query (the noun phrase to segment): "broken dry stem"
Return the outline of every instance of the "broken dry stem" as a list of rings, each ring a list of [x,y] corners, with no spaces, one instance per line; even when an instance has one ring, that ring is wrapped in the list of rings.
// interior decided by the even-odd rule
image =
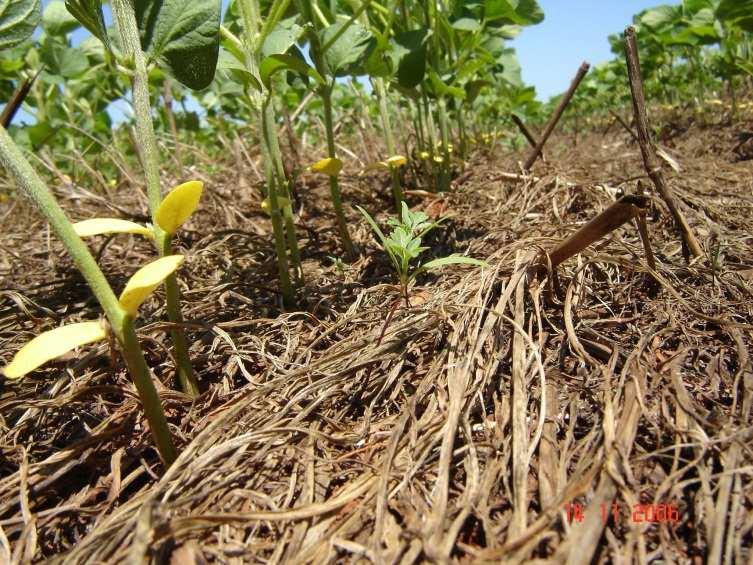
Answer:
[[[548,253],[552,269],[556,268],[560,264],[569,258],[579,253],[595,242],[618,228],[630,220],[639,217],[648,204],[648,198],[640,196],[632,196],[628,195],[615,202]],[[653,253],[649,261],[653,263]],[[643,245],[648,245],[645,239]]]
[[[33,77],[27,78],[19,82],[9,101],[8,101],[0,114],[0,125],[5,128],[8,128],[17,112],[21,107],[29,93],[35,81],[41,72],[41,68]]]
[[[526,139],[532,148],[536,148],[538,141],[534,135],[520,118],[515,114],[511,114],[511,119],[519,129]],[[546,161],[544,154],[543,149],[540,154],[542,161]]]
[[[563,114],[583,79],[587,74],[590,68],[589,63],[583,62],[577,72],[568,90],[563,96],[554,113],[550,119],[541,137],[523,167],[525,171],[529,171],[538,158],[542,151],[544,146],[553,132]]]

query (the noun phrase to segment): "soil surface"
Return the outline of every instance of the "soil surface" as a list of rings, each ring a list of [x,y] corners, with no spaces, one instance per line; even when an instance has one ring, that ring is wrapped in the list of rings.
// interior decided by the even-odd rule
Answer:
[[[659,141],[680,167],[664,171],[707,256],[687,263],[670,214],[645,177],[639,149],[624,131],[555,137],[528,179],[509,180],[500,173],[517,173],[525,155],[478,149],[447,195],[411,191],[411,206],[449,219],[430,236],[430,257],[460,252],[487,261],[486,269],[458,265],[420,278],[407,307],[400,300],[389,265],[358,212],[349,207],[350,226],[360,257],[338,267],[327,257],[340,255],[325,183],[308,176],[298,188],[299,235],[306,273],[297,311],[281,311],[269,225],[253,170],[232,162],[224,175],[208,178],[202,208],[181,233],[176,246],[188,258],[180,274],[191,354],[204,391],[195,401],[174,390],[174,373],[160,293],[143,306],[138,332],[182,454],[168,471],[161,464],[122,361],[109,343],[85,347],[17,382],[0,383],[0,561],[122,562],[128,559],[175,563],[504,561],[643,562],[748,562],[753,556],[753,366],[753,155],[740,135],[753,130],[751,122],[711,126],[685,124],[664,128]],[[0,363],[38,333],[69,322],[97,319],[100,310],[61,246],[26,202],[12,199],[0,204]],[[557,268],[557,285],[527,269],[542,250],[549,250],[624,194],[635,194],[641,184],[650,198],[648,229],[657,267],[651,272],[635,223],[627,223]],[[147,202],[140,188],[123,186],[111,202],[81,187],[58,182],[55,191],[72,219],[113,216],[143,219]],[[138,267],[155,256],[150,244],[131,235],[92,240],[91,247],[116,291]],[[378,174],[344,178],[345,201],[364,206],[383,223],[390,212],[389,180]]]

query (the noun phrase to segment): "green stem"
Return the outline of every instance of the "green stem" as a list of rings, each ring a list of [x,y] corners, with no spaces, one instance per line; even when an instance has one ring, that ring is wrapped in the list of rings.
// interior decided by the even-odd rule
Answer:
[[[271,164],[276,155],[280,156],[274,112],[271,103],[271,92],[260,93],[252,89],[249,94],[258,119],[267,185],[267,196],[272,227],[280,287],[284,308],[292,308],[296,303],[290,279],[286,246],[286,231],[279,206],[278,179],[284,184],[284,170],[281,175],[275,172],[276,167]],[[239,4],[243,26],[243,38],[247,69],[261,83],[259,76],[260,55],[262,42],[260,33],[261,13],[258,0],[241,0]],[[294,226],[288,225],[287,239],[290,244],[295,237]],[[291,243],[291,252],[295,260],[297,249],[297,240],[294,247]],[[282,0],[274,4],[277,8],[287,4]],[[281,156],[278,161],[281,165]]]
[[[62,242],[102,308],[120,345],[132,378],[137,387],[151,431],[160,454],[168,467],[175,460],[176,453],[158,395],[134,332],[132,322],[120,305],[110,285],[83,241],[76,233],[72,225],[48,188],[39,177],[10,137],[4,128],[0,127],[0,162],[15,180],[26,195],[34,202],[57,236]]]
[[[424,127],[424,121],[422,115],[422,107],[420,101],[416,100],[414,104],[416,109],[416,116],[417,120],[416,125],[416,132],[418,143],[418,148],[420,152],[427,151],[425,138]]]
[[[112,0],[112,8],[118,30],[120,34],[125,54],[133,58],[134,68],[132,83],[134,112],[136,121],[136,127],[146,180],[149,205],[155,232],[155,238],[160,256],[172,254],[170,239],[158,226],[155,215],[162,201],[159,168],[159,154],[152,120],[146,59],[141,47],[134,9],[131,0]],[[192,397],[196,396],[199,390],[197,378],[190,361],[186,339],[181,329],[171,330],[177,367],[178,379],[184,391]],[[166,306],[169,320],[172,324],[179,325],[183,322],[180,306],[180,294],[175,275],[171,275],[166,281]]]
[[[292,211],[291,199],[288,180],[284,168],[282,154],[280,147],[276,116],[270,95],[270,100],[266,108],[267,118],[267,139],[269,150],[273,163],[277,181],[278,195],[287,199],[289,203],[281,207],[285,224],[285,230],[287,238],[287,245],[290,252],[292,265],[298,285],[302,285],[304,280],[294,218]]]
[[[269,16],[265,20],[263,27],[260,33],[259,43],[263,43],[266,38],[284,15],[290,4],[291,0],[275,0],[269,12]]]
[[[133,324],[133,319],[126,315],[123,319],[119,340],[122,348],[123,356],[131,374],[134,383],[137,389],[158,450],[165,462],[166,466],[170,466],[177,457],[177,452],[174,446],[159,396],[152,380],[149,369],[143,355]]]
[[[330,176],[330,192],[341,238],[347,256],[354,257],[354,248],[349,233],[343,209],[340,187],[336,176]],[[328,157],[333,158],[337,157],[335,144],[331,95],[332,91],[330,85],[321,89],[320,92],[324,105],[324,114],[328,151]]]
[[[449,189],[450,154],[449,149],[449,130],[445,99],[439,96],[438,103],[438,113],[441,137],[442,137],[443,161],[441,169],[440,184],[440,190],[445,191]]]
[[[285,191],[288,202],[282,208],[282,212],[285,225],[285,229],[287,240],[287,245],[291,255],[290,259],[293,267],[297,286],[303,286],[305,282],[300,255],[300,252],[297,240],[295,223],[289,191]]]
[[[388,157],[396,156],[397,150],[393,131],[387,104],[387,95],[384,80],[380,78],[375,78],[374,82],[376,89],[379,106],[380,115],[385,135],[387,147]],[[392,168],[391,175],[392,192],[398,217],[402,221],[402,202],[404,198],[400,182],[399,172]]]
[[[293,308],[295,301],[290,279],[285,241],[285,230],[278,199],[279,195],[277,191],[277,179],[273,167],[270,163],[271,157],[271,149],[270,132],[276,132],[273,111],[271,107],[271,97],[267,96],[263,104],[261,113],[263,148],[265,156],[265,166],[268,188],[268,199],[277,257],[279,279],[284,307]]]
[[[458,130],[460,139],[459,152],[460,157],[464,159],[467,153],[467,135],[464,116],[463,113],[463,106],[462,104],[457,107],[457,112]]]

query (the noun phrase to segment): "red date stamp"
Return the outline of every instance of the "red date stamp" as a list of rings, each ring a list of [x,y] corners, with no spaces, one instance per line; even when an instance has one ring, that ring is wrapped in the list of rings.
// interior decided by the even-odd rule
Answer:
[[[634,523],[678,523],[682,517],[676,505],[662,503],[656,504],[652,503],[648,504],[637,503],[631,508],[622,506],[616,503],[610,505],[600,504],[599,513],[603,524],[607,524],[610,519],[616,524],[626,516]],[[573,502],[565,505],[564,510],[568,524],[584,522],[586,509],[583,504]]]

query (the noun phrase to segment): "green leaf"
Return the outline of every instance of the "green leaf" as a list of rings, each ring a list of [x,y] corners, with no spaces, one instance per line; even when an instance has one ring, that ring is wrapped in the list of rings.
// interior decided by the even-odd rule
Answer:
[[[683,11],[688,15],[693,15],[704,9],[710,9],[713,11],[717,4],[718,4],[718,0],[683,0]]]
[[[261,51],[262,58],[278,54],[286,54],[290,49],[298,40],[303,32],[303,28],[295,23],[296,18],[290,18],[285,20],[280,21],[264,40]]]
[[[197,90],[207,87],[212,81],[216,68],[219,50],[220,0],[134,0],[134,5],[141,35],[142,48],[152,59],[159,60],[179,82],[190,88]]]
[[[475,101],[484,87],[493,85],[490,81],[486,80],[474,80],[469,82],[465,84],[466,94],[466,103],[471,104]]]
[[[359,211],[365,218],[374,232],[376,233],[383,247],[387,248],[387,239],[373,218],[369,214],[366,210],[359,206],[355,206]]]
[[[356,22],[349,23],[348,20],[341,20],[324,29],[321,35],[321,45],[327,45],[331,39],[338,35],[343,26],[348,25],[347,28],[327,50],[324,55],[329,71],[336,77],[360,74],[364,71],[366,61],[376,45],[376,39],[369,31],[360,24]]]
[[[65,3],[61,0],[54,0],[46,5],[42,17],[42,25],[46,33],[50,35],[61,35],[63,36],[79,27],[80,23],[66,8]]]
[[[55,135],[56,131],[47,123],[41,122],[25,128],[31,146],[35,149],[39,148]]]
[[[39,23],[41,18],[39,0],[4,0],[0,2],[0,49],[6,49],[15,46],[30,37]]]
[[[454,264],[466,264],[484,267],[488,264],[479,260],[468,257],[453,254],[447,257],[436,259],[428,262],[424,264],[412,274],[412,278],[414,278],[420,274],[432,270]]]
[[[470,32],[474,32],[479,31],[483,28],[481,24],[477,19],[472,18],[463,17],[465,18],[460,18],[452,22],[452,28],[461,31]]]
[[[717,8],[716,13],[717,18],[725,22],[728,22],[746,31],[753,33],[753,0],[721,0]]]
[[[263,82],[269,89],[271,77],[276,73],[284,70],[295,72],[303,76],[307,76],[312,78],[320,84],[324,84],[324,80],[318,72],[310,66],[302,58],[292,55],[278,54],[267,57],[261,62],[260,69],[260,77]]]
[[[101,0],[65,0],[65,6],[70,13],[93,35],[99,39],[109,49],[110,43],[102,9],[102,4]]]
[[[433,89],[437,96],[443,96],[452,97],[461,100],[465,98],[466,93],[463,88],[448,85],[445,81],[444,82],[435,71],[431,70],[429,72],[429,78]]]
[[[636,23],[650,28],[656,30],[663,28],[669,25],[673,25],[679,22],[681,15],[680,7],[676,6],[662,5],[645,11],[638,15]]]
[[[512,86],[521,87],[523,86],[523,82],[521,74],[521,67],[515,50],[511,48],[506,48],[498,59],[498,61],[503,67],[502,78]]]
[[[262,91],[261,83],[257,79],[247,68],[245,64],[239,61],[233,53],[223,48],[219,51],[217,66],[217,70],[226,72],[232,75],[231,79],[244,84],[246,86],[250,85],[258,91]]]
[[[397,70],[397,82],[404,88],[414,88],[422,82],[426,74],[427,48],[426,44],[431,32],[424,28],[397,34],[392,41],[391,57],[393,61],[393,65]]]
[[[537,24],[544,20],[544,12],[535,0],[487,0],[483,3],[485,8],[484,15],[488,22],[492,22],[496,25],[516,24],[519,25],[530,25]]]
[[[89,64],[85,53],[79,48],[68,47],[67,45],[51,38],[48,38],[42,45],[40,57],[46,68],[49,73],[55,74],[67,79],[79,78],[89,70]]]

